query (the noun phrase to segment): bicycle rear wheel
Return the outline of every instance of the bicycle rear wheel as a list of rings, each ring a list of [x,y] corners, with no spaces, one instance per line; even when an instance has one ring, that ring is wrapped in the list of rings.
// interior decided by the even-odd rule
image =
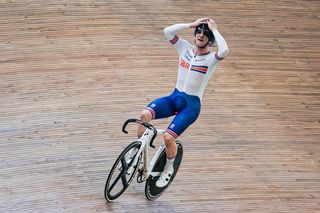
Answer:
[[[176,140],[177,148],[177,154],[174,163],[174,172],[169,182],[165,187],[159,188],[155,185],[160,176],[163,170],[166,163],[166,156],[165,149],[162,151],[155,163],[155,165],[152,170],[153,173],[157,173],[160,175],[155,176],[150,175],[147,180],[146,182],[145,189],[145,196],[146,196],[148,200],[154,200],[160,196],[168,187],[171,183],[175,177],[177,173],[181,163],[183,155],[183,148],[182,143],[178,140]]]
[[[135,141],[126,147],[121,153],[115,162],[108,176],[105,186],[105,190],[104,192],[106,201],[110,201],[117,198],[127,189],[133,178],[136,172],[138,166],[141,160],[142,152],[140,155],[137,162],[133,165],[136,156],[141,146],[141,142]],[[128,171],[130,168],[131,172],[129,174]]]

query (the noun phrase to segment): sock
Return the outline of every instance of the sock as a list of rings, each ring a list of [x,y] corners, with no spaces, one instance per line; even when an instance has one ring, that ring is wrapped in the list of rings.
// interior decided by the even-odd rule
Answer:
[[[175,158],[176,157],[172,158],[168,159],[170,158],[166,158],[166,164],[164,170],[169,171],[170,171],[170,172],[174,170],[173,165]]]

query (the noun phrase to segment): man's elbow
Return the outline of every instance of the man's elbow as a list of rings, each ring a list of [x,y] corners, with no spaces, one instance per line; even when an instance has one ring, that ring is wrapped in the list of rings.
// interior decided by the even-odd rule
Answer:
[[[171,40],[173,39],[175,35],[170,28],[171,27],[165,27],[163,31],[164,33],[165,38],[170,41]]]
[[[219,56],[222,58],[228,57],[226,56],[229,54],[229,50],[230,49],[226,48],[220,51],[219,52]]]
[[[165,27],[163,30],[164,34],[166,35],[170,34],[170,30],[169,27]]]

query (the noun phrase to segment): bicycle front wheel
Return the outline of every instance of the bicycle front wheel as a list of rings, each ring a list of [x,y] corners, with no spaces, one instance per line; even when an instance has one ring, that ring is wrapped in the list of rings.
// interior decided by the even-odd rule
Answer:
[[[141,160],[142,153],[138,156],[138,160],[135,164],[133,159],[135,159],[141,146],[141,142],[135,141],[126,147],[119,156],[115,162],[108,176],[105,186],[105,190],[104,192],[106,200],[109,201],[113,200],[117,198],[127,189],[133,178],[136,172],[138,166]]]

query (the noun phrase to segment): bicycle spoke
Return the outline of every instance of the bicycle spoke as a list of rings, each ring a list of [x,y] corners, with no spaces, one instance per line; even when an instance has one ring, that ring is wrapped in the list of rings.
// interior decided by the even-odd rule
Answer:
[[[118,183],[119,179],[123,176],[123,172],[122,171],[114,181],[111,186],[110,185],[109,191],[113,191],[112,190],[117,183]]]
[[[124,187],[127,187],[128,183],[126,179],[126,174],[128,167],[128,165],[125,159],[125,156],[123,156],[121,160],[122,168],[123,169],[115,180],[110,187],[109,190],[112,191],[112,190],[116,184],[117,184],[121,177],[122,180],[122,183]]]
[[[123,156],[121,160],[123,171],[127,171],[128,167],[128,165],[125,159],[125,156]]]
[[[122,183],[125,189],[128,185],[128,182],[126,178],[126,177],[125,173],[124,176],[123,174],[121,178],[122,182]]]

